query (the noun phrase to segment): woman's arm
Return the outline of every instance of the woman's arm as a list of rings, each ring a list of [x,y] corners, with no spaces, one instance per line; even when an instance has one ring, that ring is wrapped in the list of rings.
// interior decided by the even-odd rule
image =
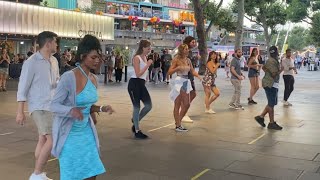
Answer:
[[[138,78],[144,74],[147,69],[148,71],[148,67],[152,64],[152,60],[148,60],[147,63],[147,65],[141,69],[140,68],[140,60],[138,56],[135,56],[133,60],[133,64],[135,73],[137,78]]]
[[[260,64],[257,64],[253,65],[254,60],[255,62],[254,58],[251,57],[250,59],[249,57],[249,61],[247,66],[250,68],[256,68],[260,66]]]
[[[180,68],[177,63],[177,61],[175,58],[172,62],[172,64],[169,69],[168,71],[168,75],[172,75],[174,73],[178,70],[180,69]]]
[[[209,62],[208,62],[206,66],[207,66],[207,67],[211,73],[216,73],[217,70],[220,65],[218,62],[214,67],[214,63],[211,61]]]

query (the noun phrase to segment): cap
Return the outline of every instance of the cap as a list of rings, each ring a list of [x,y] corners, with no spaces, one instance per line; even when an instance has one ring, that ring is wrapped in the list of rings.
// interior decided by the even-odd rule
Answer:
[[[272,54],[278,53],[278,48],[275,46],[271,46],[269,49],[269,53]]]

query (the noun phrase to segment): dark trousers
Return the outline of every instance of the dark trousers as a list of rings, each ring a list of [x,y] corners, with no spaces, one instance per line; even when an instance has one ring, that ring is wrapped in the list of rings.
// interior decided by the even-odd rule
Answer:
[[[283,75],[283,77],[285,85],[284,96],[284,100],[287,101],[290,96],[290,95],[294,89],[294,77],[291,75]]]
[[[121,81],[122,79],[122,69],[116,69],[115,72],[115,77],[116,81]]]

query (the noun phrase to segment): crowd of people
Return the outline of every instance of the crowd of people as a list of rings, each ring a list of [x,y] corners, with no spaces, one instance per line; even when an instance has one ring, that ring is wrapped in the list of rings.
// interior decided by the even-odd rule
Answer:
[[[35,151],[35,168],[29,179],[34,180],[49,180],[44,171],[46,162],[51,154],[58,158],[59,162],[61,180],[78,179],[94,180],[99,175],[106,171],[100,158],[99,139],[96,127],[96,113],[103,112],[110,114],[115,112],[111,105],[97,105],[98,97],[98,81],[92,70],[98,68],[105,57],[102,54],[100,42],[95,36],[87,35],[80,41],[77,50],[74,54],[72,69],[65,69],[63,75],[58,68],[68,66],[61,61],[60,66],[56,57],[57,51],[57,36],[54,32],[44,31],[38,35],[39,50],[29,57],[23,64],[17,95],[18,106],[16,122],[21,125],[25,124],[26,118],[24,108],[26,101],[28,105],[28,110],[38,129],[38,141]],[[183,121],[192,122],[187,113],[196,95],[195,81],[199,80],[204,88],[205,96],[204,102],[205,106],[205,113],[212,114],[216,113],[211,107],[212,103],[220,96],[220,92],[215,81],[217,77],[217,70],[220,66],[219,55],[216,51],[210,52],[207,60],[205,73],[203,77],[197,73],[191,60],[192,56],[192,50],[197,44],[195,38],[188,36],[178,48],[178,53],[173,57],[165,51],[162,56],[151,50],[151,41],[141,40],[132,61],[134,70],[127,87],[128,93],[132,103],[133,109],[131,121],[132,125],[131,130],[135,139],[148,139],[148,135],[142,132],[140,124],[143,119],[152,109],[152,99],[146,86],[146,81],[159,82],[158,75],[167,83],[170,77],[171,92],[167,94],[174,103],[173,118],[175,122],[175,132],[185,132],[189,130],[182,126]],[[262,127],[266,126],[264,117],[268,114],[269,118],[268,129],[281,130],[281,126],[277,124],[274,118],[274,107],[278,102],[278,91],[280,76],[282,72],[285,85],[283,105],[291,106],[288,100],[294,88],[294,76],[297,72],[290,48],[286,52],[286,56],[280,61],[277,47],[273,46],[269,49],[270,56],[263,66],[259,61],[257,49],[253,49],[247,64],[249,68],[248,78],[250,79],[250,96],[247,104],[252,105],[259,103],[252,99],[259,88],[259,78],[261,69],[265,72],[262,83],[268,102],[262,113],[254,118]],[[236,49],[229,66],[232,84],[234,88],[234,93],[229,104],[230,108],[245,110],[240,101],[242,81],[245,79],[241,63],[242,49]],[[110,66],[122,73],[122,56],[113,53],[110,57]],[[66,51],[62,55],[70,62],[70,52]],[[118,73],[115,81],[122,81]],[[6,57],[2,55],[2,61],[8,61]]]

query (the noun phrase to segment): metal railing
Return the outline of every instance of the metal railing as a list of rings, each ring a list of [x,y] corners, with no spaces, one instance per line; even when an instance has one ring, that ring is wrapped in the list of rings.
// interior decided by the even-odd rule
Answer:
[[[142,39],[146,39],[163,40],[183,40],[186,36],[187,35],[179,34],[161,33],[146,32],[140,31],[121,30],[115,30],[115,35],[114,33],[115,38],[119,38]]]

